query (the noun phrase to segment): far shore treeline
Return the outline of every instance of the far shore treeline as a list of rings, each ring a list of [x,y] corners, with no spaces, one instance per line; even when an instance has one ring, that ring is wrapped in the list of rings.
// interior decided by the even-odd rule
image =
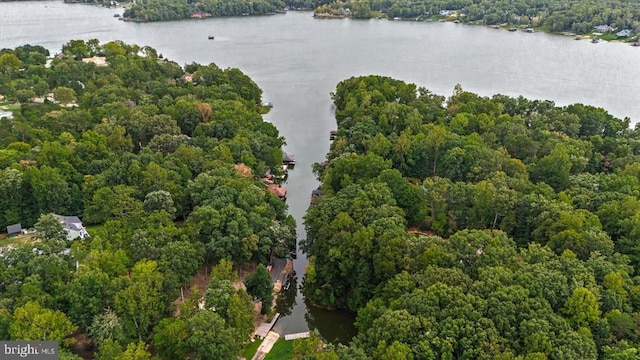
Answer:
[[[549,0],[530,1],[524,0],[509,1],[471,0],[348,0],[344,1],[310,0],[233,0],[229,1],[209,0],[195,2],[184,0],[141,0],[127,6],[124,16],[137,21],[160,21],[215,16],[232,16],[273,14],[286,9],[313,10],[316,16],[362,18],[381,18],[423,21],[432,21],[438,19],[480,24],[531,27],[550,32],[571,32],[579,34],[586,34],[596,31],[607,33],[629,29],[635,36],[640,30],[640,3],[633,1],[609,0],[584,0],[560,2]],[[611,26],[600,30],[596,30],[597,26]]]

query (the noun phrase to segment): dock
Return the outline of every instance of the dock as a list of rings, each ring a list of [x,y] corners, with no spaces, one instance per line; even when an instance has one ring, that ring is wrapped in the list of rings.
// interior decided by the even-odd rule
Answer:
[[[289,334],[284,336],[285,340],[292,340],[304,338],[308,338],[310,336],[310,332],[303,332],[299,333]]]
[[[264,339],[269,333],[277,321],[280,316],[280,313],[276,313],[272,319],[271,322],[267,323],[262,323],[258,328],[255,333],[255,336]]]
[[[331,130],[330,133],[330,140],[334,140],[336,138],[337,134],[337,130]]]

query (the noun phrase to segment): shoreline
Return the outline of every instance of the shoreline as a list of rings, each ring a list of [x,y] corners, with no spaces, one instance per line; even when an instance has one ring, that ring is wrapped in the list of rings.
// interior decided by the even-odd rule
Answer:
[[[498,30],[506,30],[512,32],[520,32],[533,33],[538,32],[553,35],[568,37],[572,37],[573,40],[591,40],[598,37],[599,41],[614,43],[627,44],[633,46],[640,46],[640,34],[633,37],[628,37],[624,39],[609,39],[603,38],[600,36],[613,35],[612,33],[606,34],[595,32],[584,34],[577,34],[569,31],[557,32],[550,32],[540,28],[531,28],[524,25],[514,26],[510,26],[507,24],[499,24],[491,25],[469,22],[433,17],[422,20],[420,17],[416,18],[410,18],[394,17],[396,18],[382,17],[356,18],[351,15],[326,13],[313,13],[313,19],[339,19],[362,20],[384,20],[393,21],[416,22],[447,22],[465,25],[489,27]]]

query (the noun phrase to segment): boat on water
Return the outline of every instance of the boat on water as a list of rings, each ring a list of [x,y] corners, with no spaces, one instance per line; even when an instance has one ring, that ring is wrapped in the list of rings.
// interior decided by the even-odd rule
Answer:
[[[517,31],[517,28],[513,27],[510,27],[508,30],[508,31],[513,32]]]
[[[591,42],[594,43],[598,43],[600,42],[600,38],[596,36],[597,37],[592,38]]]
[[[640,46],[640,42],[635,42],[631,43],[631,46],[638,47]]]
[[[213,36],[208,36],[209,41],[210,40],[214,40],[215,37]]]

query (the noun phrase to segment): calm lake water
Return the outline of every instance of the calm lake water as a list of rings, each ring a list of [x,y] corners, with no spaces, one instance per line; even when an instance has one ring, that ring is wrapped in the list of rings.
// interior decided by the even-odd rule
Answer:
[[[297,166],[290,174],[287,186],[289,209],[298,222],[299,239],[305,236],[302,218],[309,204],[310,192],[319,185],[311,171],[311,163],[322,161],[329,148],[329,131],[336,127],[329,95],[339,81],[352,76],[374,74],[387,75],[425,87],[435,93],[449,96],[456,84],[484,96],[496,94],[553,100],[559,105],[582,103],[605,108],[619,118],[629,117],[633,124],[640,120],[640,49],[617,43],[592,43],[544,33],[509,32],[485,27],[448,23],[403,22],[380,20],[315,20],[310,12],[289,12],[283,15],[196,20],[141,24],[118,21],[112,16],[123,11],[90,6],[65,4],[61,1],[0,2],[0,48],[11,48],[25,44],[42,45],[55,54],[70,39],[98,39],[102,42],[117,40],[155,47],[164,56],[181,64],[214,62],[221,67],[238,67],[264,90],[263,100],[274,103],[274,109],[264,118],[275,124],[287,141],[286,151],[296,156]],[[330,312],[307,306],[302,295],[294,292],[287,297],[293,305],[274,327],[281,335],[313,329],[329,340],[346,342],[354,334],[353,317],[342,312]],[[307,261],[301,253],[294,264],[300,285]],[[207,40],[213,34],[216,40]]]

